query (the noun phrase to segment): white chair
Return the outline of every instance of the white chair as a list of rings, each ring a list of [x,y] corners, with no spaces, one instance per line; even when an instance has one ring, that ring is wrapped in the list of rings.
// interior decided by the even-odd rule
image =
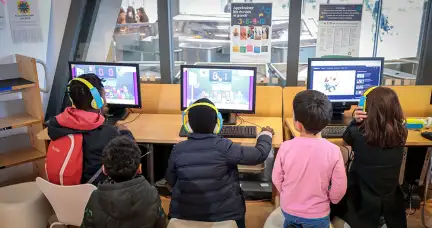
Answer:
[[[51,224],[50,228],[52,228],[56,225],[65,225],[80,226],[83,218],[85,208],[90,197],[92,193],[96,188],[94,185],[88,184],[79,185],[73,186],[64,186],[53,184],[39,177],[36,180],[37,185],[46,197],[51,204],[57,217],[59,222],[55,222]]]
[[[264,228],[276,228],[283,227],[284,221],[284,217],[282,213],[280,206],[273,211],[267,219],[264,225]],[[330,228],[333,228],[333,226],[334,225],[330,224]]]
[[[236,222],[232,220],[225,221],[221,222],[207,222],[193,221],[177,219],[174,218],[170,220],[167,228],[237,228]]]
[[[12,185],[0,188],[0,228],[22,228],[26,227],[39,228],[45,228],[48,222],[48,218],[52,215],[52,209],[49,203],[43,194],[39,189],[35,182],[28,182],[14,185]]]

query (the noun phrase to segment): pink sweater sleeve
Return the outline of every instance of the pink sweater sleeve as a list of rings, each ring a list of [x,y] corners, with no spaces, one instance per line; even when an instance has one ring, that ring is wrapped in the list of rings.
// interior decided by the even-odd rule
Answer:
[[[343,160],[342,154],[338,151],[339,156],[333,171],[331,179],[331,187],[329,192],[329,196],[330,200],[333,204],[337,204],[343,197],[344,196],[347,189],[347,179],[346,172]]]
[[[281,192],[282,184],[284,178],[284,174],[282,162],[282,158],[283,145],[282,145],[276,157],[276,159],[274,163],[272,174],[272,179],[273,183],[279,192]]]

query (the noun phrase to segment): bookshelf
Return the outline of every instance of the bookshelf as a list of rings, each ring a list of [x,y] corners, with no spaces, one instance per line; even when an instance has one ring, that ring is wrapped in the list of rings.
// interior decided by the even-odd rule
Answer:
[[[10,151],[4,151],[0,147],[0,169],[3,169],[27,163],[41,161],[46,155],[46,142],[42,140],[37,140],[36,134],[43,129],[43,119],[42,102],[39,87],[38,77],[35,59],[21,55],[15,55],[16,63],[0,65],[0,96],[5,93],[21,92],[25,110],[21,113],[0,118],[0,131],[7,131],[15,128],[26,127],[30,146]],[[40,173],[40,168],[34,168],[35,172],[33,176],[44,175]],[[8,140],[9,136],[3,139]]]

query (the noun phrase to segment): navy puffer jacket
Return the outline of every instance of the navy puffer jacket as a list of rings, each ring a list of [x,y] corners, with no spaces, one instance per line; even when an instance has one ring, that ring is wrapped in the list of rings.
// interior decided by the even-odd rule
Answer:
[[[237,165],[256,165],[265,161],[268,156],[272,146],[272,138],[270,132],[263,132],[258,136],[256,147],[244,147],[234,143],[230,140],[213,134],[191,134],[187,140],[176,145],[171,154],[166,175],[166,179],[169,185],[173,188],[169,216],[175,218],[189,220],[215,222],[229,220],[236,220],[243,219],[245,215],[245,203],[239,181],[239,177]]]

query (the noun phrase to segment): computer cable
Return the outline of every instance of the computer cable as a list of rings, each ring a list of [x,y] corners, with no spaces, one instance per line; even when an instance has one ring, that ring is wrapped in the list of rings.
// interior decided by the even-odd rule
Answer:
[[[125,122],[118,123],[123,125],[128,124],[134,122],[141,114],[140,112],[136,117],[129,121]]]
[[[241,122],[240,123],[238,126],[239,126],[243,123],[248,123],[253,125],[262,129],[263,127],[260,126],[256,124],[249,121],[244,120],[244,119],[237,114],[236,113],[237,118],[239,118]]]

